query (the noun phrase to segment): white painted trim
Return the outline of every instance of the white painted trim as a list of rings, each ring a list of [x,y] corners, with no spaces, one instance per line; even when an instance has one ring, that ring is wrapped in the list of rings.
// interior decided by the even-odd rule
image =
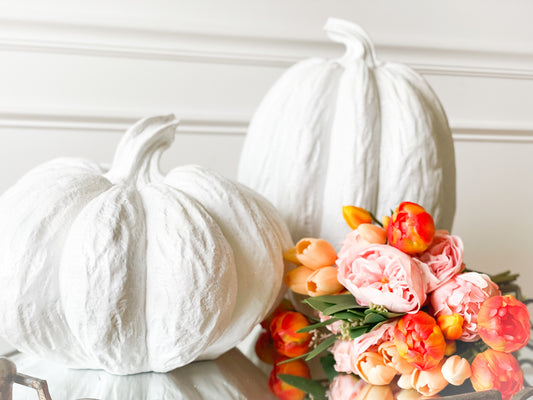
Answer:
[[[154,114],[150,111],[130,113],[121,111],[75,110],[5,110],[0,110],[0,129],[12,128],[17,129],[56,130],[107,132],[123,133],[137,119]],[[522,142],[533,143],[533,124],[519,124],[506,122],[468,121],[450,121],[454,140],[464,142]],[[175,112],[177,116],[183,115],[178,132],[193,134],[245,135],[249,122],[249,117],[225,115],[196,115],[190,112]]]
[[[337,57],[344,51],[340,45],[326,41],[300,40],[277,38],[215,35],[181,31],[154,30],[120,27],[78,25],[53,22],[18,20],[0,18],[0,51],[40,52],[73,55],[151,59],[163,61],[175,61],[246,65],[285,68],[303,59],[315,56],[328,57]],[[533,79],[533,51],[507,51],[399,45],[376,43],[378,58],[406,63],[425,75],[468,76],[513,79]]]

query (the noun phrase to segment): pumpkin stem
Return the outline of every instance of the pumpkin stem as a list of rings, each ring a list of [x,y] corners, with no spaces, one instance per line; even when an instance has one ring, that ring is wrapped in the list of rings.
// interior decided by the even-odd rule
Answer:
[[[170,114],[171,115],[151,117],[140,120],[127,130],[118,145],[114,157],[111,168],[105,175],[112,183],[139,182],[146,183],[157,179],[162,176],[159,167],[160,158],[163,152],[171,145],[174,140],[174,135],[179,122],[174,115]]]
[[[334,18],[329,18],[324,27],[325,32],[330,39],[335,42],[344,44],[346,47],[346,54],[338,61],[342,64],[351,60],[359,58],[363,58],[371,67],[375,66],[379,64],[375,54],[375,50],[372,41],[368,35],[359,25],[345,20]]]

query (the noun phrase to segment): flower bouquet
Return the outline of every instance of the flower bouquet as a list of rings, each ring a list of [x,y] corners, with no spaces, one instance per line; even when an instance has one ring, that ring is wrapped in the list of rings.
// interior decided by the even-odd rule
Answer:
[[[330,243],[321,239],[307,238],[300,240],[295,247],[285,252],[284,258],[298,265],[285,276],[285,283],[293,292],[305,296],[303,303],[313,312],[299,313],[284,302],[263,325],[265,330],[256,344],[256,352],[262,360],[275,364],[268,382],[272,392],[282,399],[303,399],[308,392],[313,399],[354,399],[371,398],[386,399],[398,394],[411,398],[436,395],[449,385],[462,386],[464,391],[498,390],[504,399],[509,399],[523,387],[523,374],[514,353],[528,343],[531,329],[527,307],[508,292],[520,296],[519,288],[513,283],[517,276],[506,272],[493,276],[468,270],[463,262],[463,244],[460,238],[442,230],[436,230],[431,215],[418,204],[403,201],[391,215],[379,221],[366,210],[352,206],[343,207],[343,216],[352,230],[345,238],[338,254]],[[313,380],[306,362],[319,355],[327,379],[326,383]]]

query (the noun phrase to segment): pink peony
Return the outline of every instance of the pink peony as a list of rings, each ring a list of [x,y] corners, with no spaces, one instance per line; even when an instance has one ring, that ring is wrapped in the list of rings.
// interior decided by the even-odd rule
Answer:
[[[464,249],[462,241],[459,237],[451,235],[446,230],[438,230],[435,234],[433,241],[426,251],[416,258],[428,266],[431,276],[428,282],[428,293],[443,285],[453,277],[462,271],[465,267],[463,263],[463,251]]]
[[[477,317],[482,303],[490,297],[495,296],[500,294],[498,287],[487,275],[474,272],[460,274],[455,276],[443,285],[431,293],[430,297],[430,301],[436,317],[457,313],[464,318],[462,335],[459,340],[470,342],[476,341],[479,337],[477,330]]]
[[[353,342],[348,340],[337,340],[334,344],[331,350],[335,360],[335,364],[334,367],[337,372],[344,372],[349,373],[353,372],[352,364]]]
[[[355,245],[345,241],[337,259],[338,271],[338,281],[351,292],[360,304],[365,306],[372,303],[384,306],[392,312],[400,312],[416,313],[426,300],[427,272],[427,266],[392,246],[376,244],[366,247],[358,251],[351,248]]]
[[[330,386],[328,393],[328,399],[333,400],[355,400],[360,398],[359,395],[361,391],[367,384],[363,380],[359,379],[352,375],[348,375],[340,374],[334,378]]]

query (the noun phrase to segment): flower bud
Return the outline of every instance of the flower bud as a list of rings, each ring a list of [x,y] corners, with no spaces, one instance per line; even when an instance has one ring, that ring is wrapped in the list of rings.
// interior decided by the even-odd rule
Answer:
[[[298,376],[310,379],[310,371],[307,365],[304,361],[298,359],[284,364],[276,364],[272,370],[269,378],[268,385],[271,392],[281,400],[302,400],[306,397],[306,393],[299,389],[282,381],[278,378],[278,374],[285,374]],[[284,357],[277,359],[277,363],[284,360],[287,358]]]
[[[378,226],[371,224],[366,223],[360,225],[357,229],[361,238],[369,244],[386,244],[387,240],[387,236],[385,230]]]
[[[414,366],[408,362],[404,358],[400,356],[396,347],[393,341],[382,342],[378,349],[378,352],[382,357],[385,365],[389,366],[393,368],[399,373],[403,375],[409,374],[414,370]]]
[[[422,371],[417,369],[413,370],[411,377],[411,383],[414,388],[420,393],[425,396],[434,396],[445,388],[448,384],[441,372],[442,363],[431,369]]]
[[[330,295],[338,293],[344,288],[337,280],[337,268],[332,266],[327,267],[323,267],[316,270],[307,278],[306,286],[307,294],[312,297],[326,295]]]
[[[307,280],[311,274],[313,274],[313,270],[304,266],[299,266],[286,273],[284,280],[285,285],[290,288],[293,292],[301,294],[307,295]]]
[[[395,328],[394,335],[394,341],[400,355],[417,368],[421,370],[428,370],[437,366],[444,356],[446,345],[444,337],[434,318],[422,311],[419,311],[415,314],[407,314],[401,318]]]
[[[274,344],[269,332],[263,331],[259,336],[255,344],[255,352],[259,359],[264,362],[268,364],[273,365],[276,357],[276,351],[274,347]]]
[[[312,338],[311,334],[307,332],[299,333],[297,331],[309,325],[308,321],[303,314],[293,311],[286,311],[277,315],[272,321],[270,325],[270,330],[274,345],[279,354],[289,357],[296,357],[304,354],[309,351],[309,345]]]
[[[390,220],[390,216],[383,216],[382,219],[382,225],[385,230],[387,230],[388,225]]]
[[[313,270],[321,267],[334,265],[337,256],[335,250],[331,244],[322,239],[308,238],[304,238],[299,241],[296,246],[296,256],[300,263]]]
[[[495,350],[510,353],[520,349],[528,343],[530,336],[530,319],[528,310],[525,304],[510,295],[504,296],[496,296],[488,298],[481,306],[478,315],[478,333],[482,340],[490,347]]]
[[[519,392],[523,387],[523,373],[517,360],[512,354],[497,351],[492,349],[489,349],[476,356],[471,365],[471,381],[472,385],[476,391],[492,390],[493,389],[498,390],[502,395],[502,400],[507,400],[511,399],[513,395]]]
[[[365,352],[355,359],[354,369],[363,380],[372,385],[388,385],[392,380],[396,374],[396,370],[393,368],[385,365],[381,356],[381,355],[375,352]]]
[[[441,368],[441,372],[447,382],[453,385],[458,386],[462,385],[466,379],[470,378],[471,374],[471,369],[469,364],[467,360],[457,355],[453,355],[446,360]]]
[[[412,255],[420,253],[426,250],[432,242],[435,232],[435,227],[433,219],[420,205],[410,202],[402,202],[394,212],[387,226],[387,233],[389,244],[408,254]]]
[[[362,208],[353,206],[343,206],[342,210],[343,216],[346,222],[351,229],[357,229],[360,224],[367,223],[372,223],[372,217],[370,213],[366,210]]]
[[[437,318],[437,322],[447,340],[457,340],[462,336],[463,330],[462,326],[463,326],[464,319],[461,315],[457,313],[453,313],[452,315],[441,315]]]

